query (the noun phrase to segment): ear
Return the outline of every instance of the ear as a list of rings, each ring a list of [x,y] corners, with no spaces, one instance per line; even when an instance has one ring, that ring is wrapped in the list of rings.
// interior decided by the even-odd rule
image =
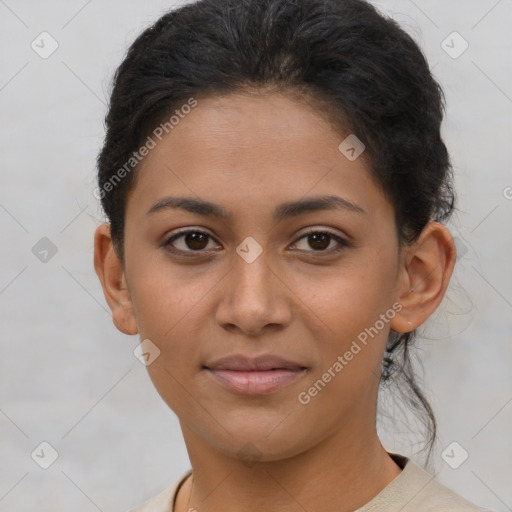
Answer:
[[[397,284],[396,299],[401,304],[402,308],[390,323],[391,329],[401,333],[412,331],[426,321],[437,308],[443,298],[452,274],[456,259],[456,247],[450,232],[445,226],[432,220],[426,225],[417,241],[413,244],[403,249]]]
[[[138,333],[133,306],[129,290],[127,286],[123,264],[115,252],[111,236],[109,224],[102,224],[95,230],[94,241],[94,266],[102,286],[105,298],[111,310],[113,322],[117,329],[126,334],[132,335]]]

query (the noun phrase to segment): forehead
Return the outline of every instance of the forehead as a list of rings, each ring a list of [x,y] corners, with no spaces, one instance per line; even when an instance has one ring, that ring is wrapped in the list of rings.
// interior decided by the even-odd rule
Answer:
[[[390,206],[370,176],[364,155],[351,162],[338,147],[349,134],[336,130],[312,104],[279,94],[233,94],[199,99],[197,106],[179,120],[178,124],[158,141],[139,166],[137,182],[128,199],[127,211],[135,211],[139,215],[145,214],[159,200],[166,196],[194,196],[198,199],[223,204],[229,212],[236,209],[260,214],[279,203],[305,198],[309,195],[324,196],[335,194],[379,215],[384,215]]]

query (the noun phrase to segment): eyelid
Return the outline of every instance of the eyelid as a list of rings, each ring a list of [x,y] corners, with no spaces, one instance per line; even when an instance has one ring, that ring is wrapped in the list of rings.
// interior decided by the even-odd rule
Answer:
[[[319,233],[323,233],[331,235],[334,237],[339,237],[337,238],[344,239],[343,235],[342,235],[337,232],[336,232],[330,228],[320,226],[318,227],[309,227],[298,236],[297,240],[305,236],[306,235]]]
[[[205,234],[212,238],[212,240],[216,238],[208,232],[205,228],[201,227],[198,227],[193,226],[189,227],[179,228],[177,230],[173,232],[173,234],[166,238],[169,240],[179,236],[180,235],[192,233],[198,233]]]

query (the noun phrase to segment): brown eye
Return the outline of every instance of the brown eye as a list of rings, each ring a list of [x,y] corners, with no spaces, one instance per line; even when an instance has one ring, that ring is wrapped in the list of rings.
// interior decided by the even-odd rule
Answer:
[[[173,252],[180,253],[205,252],[213,247],[208,247],[209,241],[214,239],[207,233],[196,230],[187,230],[174,235],[168,239],[162,245]]]
[[[293,247],[295,247],[302,251],[309,252],[316,252],[335,253],[341,251],[349,245],[344,239],[328,231],[310,231],[296,241]],[[301,240],[306,240],[302,247],[298,246]],[[337,245],[331,246],[334,241]]]
[[[316,233],[314,234],[308,235],[308,242],[311,247],[316,250],[323,250],[327,248],[330,244],[331,238],[329,235],[322,233]]]
[[[203,249],[206,247],[209,236],[202,233],[191,232],[184,235],[184,241],[187,247],[194,250],[198,250]]]

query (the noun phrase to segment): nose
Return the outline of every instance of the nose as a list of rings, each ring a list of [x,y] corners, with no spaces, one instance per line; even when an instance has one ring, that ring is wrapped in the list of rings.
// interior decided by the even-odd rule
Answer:
[[[224,286],[222,290],[222,299],[218,306],[216,313],[216,322],[223,328],[233,332],[238,331],[246,335],[255,336],[265,333],[269,330],[276,330],[289,324],[291,316],[290,296],[291,292],[275,270],[270,267],[264,252],[256,260],[249,263],[239,256],[234,256],[233,267],[224,280]]]

